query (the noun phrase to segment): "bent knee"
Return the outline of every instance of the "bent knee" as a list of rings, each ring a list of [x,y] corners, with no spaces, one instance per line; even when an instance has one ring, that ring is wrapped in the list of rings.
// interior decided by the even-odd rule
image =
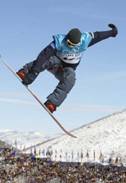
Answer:
[[[64,71],[64,82],[66,86],[66,91],[67,93],[71,90],[74,85],[76,80],[76,76],[75,72],[73,68],[65,68]]]

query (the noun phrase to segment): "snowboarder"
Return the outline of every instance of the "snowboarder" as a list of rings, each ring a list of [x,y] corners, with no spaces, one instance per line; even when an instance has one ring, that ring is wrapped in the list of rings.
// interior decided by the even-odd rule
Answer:
[[[62,34],[58,34],[53,36],[53,40],[48,46],[43,49],[35,60],[23,66],[24,67],[17,72],[18,76],[22,79],[22,83],[25,85],[28,85],[32,83],[39,74],[41,72],[45,70],[45,69],[51,72],[59,81],[58,85],[57,86],[53,92],[47,97],[47,101],[44,103],[49,110],[53,113],[56,109],[65,99],[73,87],[75,83],[76,77],[75,71],[80,62],[80,61],[82,57],[82,53],[89,47],[93,45],[102,40],[106,39],[110,37],[115,37],[118,33],[117,27],[113,24],[109,24],[107,25],[111,28],[109,30],[105,31],[88,32],[84,32],[82,33],[78,28],[74,28],[69,31],[66,35]]]

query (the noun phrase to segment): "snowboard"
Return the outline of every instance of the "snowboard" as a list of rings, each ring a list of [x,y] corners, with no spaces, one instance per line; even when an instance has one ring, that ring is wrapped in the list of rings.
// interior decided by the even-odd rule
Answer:
[[[77,138],[77,137],[70,132],[66,130],[62,124],[60,122],[49,110],[44,104],[37,96],[32,90],[32,89],[27,86],[23,84],[21,79],[16,73],[12,67],[7,63],[4,61],[3,60],[1,56],[0,59],[0,60],[3,65],[16,77],[25,88],[32,96],[43,108],[49,115],[53,120],[60,128],[63,132],[66,132],[64,133],[70,136],[70,137]]]

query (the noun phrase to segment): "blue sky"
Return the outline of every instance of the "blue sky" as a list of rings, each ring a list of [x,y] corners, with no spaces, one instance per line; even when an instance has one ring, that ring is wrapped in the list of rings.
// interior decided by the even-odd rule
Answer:
[[[125,95],[126,87],[125,83],[126,77],[125,48],[126,38],[125,34],[126,30],[125,22],[126,14],[125,10],[126,4],[125,0],[118,1],[112,0],[111,1],[107,0],[102,1],[98,0],[93,1],[91,0],[86,1],[80,0],[76,1],[68,0],[61,1],[55,0],[48,0],[44,1],[38,0],[24,0],[20,1],[14,0],[2,0],[0,7],[0,52],[4,60],[10,64],[16,71],[25,64],[35,59],[39,53],[46,45],[52,41],[52,35],[59,33],[67,33],[70,28],[77,27],[83,32],[86,31],[99,31],[108,30],[107,23],[113,23],[119,28],[119,35],[115,38],[110,38],[97,44],[87,49],[81,62],[77,69],[76,76],[77,80],[75,86],[68,97],[57,111],[55,115],[68,130],[73,129],[109,114],[125,109]],[[1,83],[0,90],[0,129],[8,129],[26,131],[41,131],[47,135],[58,133],[62,132],[61,131],[46,112],[34,100],[25,89],[7,69],[2,65],[0,65],[0,79]],[[56,86],[58,81],[49,73],[46,71],[41,73],[34,83],[30,86],[33,90],[41,99],[44,102],[49,94],[53,91]]]

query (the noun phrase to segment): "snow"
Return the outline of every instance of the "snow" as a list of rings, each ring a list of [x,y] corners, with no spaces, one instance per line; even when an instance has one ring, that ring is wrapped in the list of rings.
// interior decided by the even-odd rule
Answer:
[[[62,151],[62,160],[65,161],[66,159],[66,151],[69,157],[73,151],[74,155],[74,160],[77,161],[78,157],[77,153],[83,153],[84,156],[85,154],[85,160],[87,159],[86,155],[88,151],[90,158],[90,160],[94,161],[94,152],[95,154],[95,161],[99,161],[100,154],[102,154],[106,160],[110,157],[114,157],[113,158],[117,157],[121,157],[124,163],[125,161],[126,163],[126,150],[125,146],[126,142],[126,110],[117,113],[115,113],[93,122],[87,125],[85,125],[71,132],[79,138],[74,139],[66,135],[64,135],[49,141],[44,144],[41,145],[36,147],[36,152],[40,149],[49,149],[49,150],[54,152],[56,151],[60,154]],[[52,158],[55,159],[55,155],[56,154],[52,155]],[[60,161],[60,157],[56,159]]]
[[[83,161],[88,161],[86,160],[95,161],[93,160],[98,161],[101,154],[104,158],[105,159],[109,159],[109,157],[119,157],[122,159],[123,163],[126,163],[126,150],[125,146],[126,142],[126,110],[123,110],[123,111],[115,113],[105,117],[92,122],[79,128],[72,131],[72,133],[78,137],[79,138],[74,138],[67,136],[69,135],[64,135],[52,138],[53,139],[45,138],[43,134],[39,132],[19,132],[6,130],[4,131],[0,131],[0,139],[7,142],[11,144],[14,144],[16,139],[17,143],[17,147],[21,149],[21,146],[29,147],[32,146],[36,146],[36,152],[40,152],[40,148],[42,153],[43,150],[53,152],[51,158],[58,161],[62,159],[62,161],[82,161],[81,152],[83,155]],[[31,152],[30,148],[25,152]],[[88,153],[89,157],[85,155]]]
[[[0,130],[0,140],[6,142],[6,143],[15,147],[21,150],[24,148],[34,145],[38,143],[43,142],[49,138],[47,136],[46,138],[42,132],[29,131],[31,132],[14,131],[7,129],[3,130]]]

